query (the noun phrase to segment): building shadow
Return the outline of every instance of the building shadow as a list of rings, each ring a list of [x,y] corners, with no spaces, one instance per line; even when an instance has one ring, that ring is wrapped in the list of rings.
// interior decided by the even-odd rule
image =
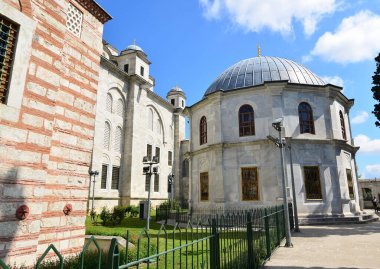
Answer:
[[[12,257],[25,250],[22,246],[22,238],[18,235],[28,233],[32,220],[26,218],[21,220],[16,217],[16,212],[19,207],[23,205],[26,205],[30,207],[25,199],[26,194],[22,185],[18,184],[17,180],[19,176],[19,168],[15,167],[8,168],[0,174],[0,259],[2,259],[4,263],[12,265]]]

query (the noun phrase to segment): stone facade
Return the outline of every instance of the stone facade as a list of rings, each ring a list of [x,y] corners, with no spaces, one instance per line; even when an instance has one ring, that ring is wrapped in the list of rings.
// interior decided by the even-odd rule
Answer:
[[[180,143],[185,137],[185,119],[182,113],[185,103],[185,94],[178,86],[169,91],[167,101],[154,93],[154,79],[149,73],[149,61],[146,54],[137,45],[132,45],[120,53],[114,48],[105,42],[101,62],[99,89],[97,97],[97,106],[93,157],[92,158],[92,170],[100,171],[95,184],[94,207],[98,212],[104,206],[111,208],[117,205],[138,205],[141,200],[146,200],[148,196],[146,178],[143,174],[143,157],[147,155],[147,145],[151,146],[153,157],[158,147],[160,152],[159,175],[157,179],[152,178],[152,192],[151,199],[153,207],[172,197],[168,191],[168,175],[173,174],[179,174]],[[122,139],[116,139],[115,135],[118,128],[122,131]],[[179,184],[173,184],[176,192],[176,197],[180,197]],[[119,174],[112,173],[114,167],[120,167]],[[120,110],[117,109],[117,101],[124,107]],[[92,207],[92,189],[90,196],[90,210]],[[175,99],[177,103],[171,104],[171,98]],[[122,141],[120,145],[115,145],[115,141]],[[119,176],[119,184],[113,181]],[[107,124],[110,132],[104,129]],[[105,176],[104,170],[108,170]]]
[[[220,208],[231,209],[273,204],[282,201],[281,164],[279,149],[267,138],[268,134],[277,138],[279,133],[272,128],[272,121],[282,116],[285,129],[282,133],[292,148],[294,175],[299,215],[344,215],[357,214],[360,210],[355,164],[355,148],[352,141],[348,114],[353,102],[345,97],[341,92],[341,88],[331,85],[317,86],[301,85],[272,81],[261,85],[229,91],[216,91],[205,96],[201,101],[186,109],[190,122],[190,141],[188,154],[190,161],[190,203],[194,210],[212,208]],[[258,200],[242,201],[242,169],[246,167],[258,168]],[[305,191],[304,170],[308,166],[318,167],[321,187],[322,199],[307,199]],[[254,110],[255,135],[239,136],[239,108],[248,103]],[[312,108],[315,130],[315,134],[307,133],[300,133],[298,106],[301,102],[308,102]],[[200,175],[204,172],[208,172],[209,188],[208,200],[202,201],[200,195]],[[207,143],[200,144],[200,121],[204,115],[207,119]],[[350,198],[347,180],[346,169],[351,170],[354,196]],[[343,112],[346,129],[346,139],[343,138],[339,115],[339,111]],[[286,168],[290,187],[290,163],[287,149],[286,154]]]
[[[32,265],[52,242],[62,254],[76,253],[83,247],[87,198],[89,181],[88,170],[90,165],[95,121],[95,112],[99,75],[99,56],[102,50],[102,38],[103,24],[111,17],[93,1],[62,1],[6,0],[0,2],[0,15],[18,24],[18,33],[9,91],[6,101],[0,105],[0,256],[6,263]],[[69,7],[81,16],[81,27],[75,34],[67,28]],[[29,208],[29,216],[23,220],[16,219],[16,211],[23,204]],[[69,215],[64,215],[63,208],[69,204],[73,207]]]

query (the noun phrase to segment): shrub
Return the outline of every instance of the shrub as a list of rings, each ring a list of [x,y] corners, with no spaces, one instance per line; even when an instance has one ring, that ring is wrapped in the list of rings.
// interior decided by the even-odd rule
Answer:
[[[137,206],[133,206],[131,205],[126,207],[126,211],[128,215],[128,216],[133,217],[137,217],[139,214],[139,207]]]
[[[112,215],[108,209],[109,208],[103,207],[101,213],[99,214],[100,218],[102,221],[102,225],[105,226],[111,221],[112,217]]]
[[[124,219],[126,215],[126,211],[127,207],[123,206],[115,206],[113,209],[112,217],[112,221],[117,224],[120,224],[123,219]]]
[[[180,202],[177,200],[173,199],[172,201],[168,200],[160,204],[158,207],[160,209],[172,208],[174,210],[181,209]],[[171,208],[171,204],[172,202],[172,206]]]

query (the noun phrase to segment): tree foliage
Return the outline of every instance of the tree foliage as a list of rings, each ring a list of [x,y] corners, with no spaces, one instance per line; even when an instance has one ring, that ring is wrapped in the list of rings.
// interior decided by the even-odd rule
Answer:
[[[373,76],[372,77],[373,81],[372,84],[374,85],[371,90],[372,90],[373,94],[373,98],[378,102],[374,104],[374,109],[372,112],[375,116],[377,119],[375,123],[376,127],[380,127],[380,52],[379,54],[376,58],[375,56],[376,66],[376,71],[375,71]]]

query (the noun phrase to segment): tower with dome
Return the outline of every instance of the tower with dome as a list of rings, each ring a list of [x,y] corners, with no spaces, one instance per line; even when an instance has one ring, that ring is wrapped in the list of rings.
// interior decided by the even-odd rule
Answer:
[[[289,149],[286,150],[286,167],[288,186],[291,186],[291,164],[294,171],[295,190],[299,214],[305,216],[340,216],[355,215],[360,211],[355,161],[356,148],[353,143],[349,118],[349,111],[355,101],[343,95],[341,87],[325,83],[322,79],[305,67],[288,59],[273,57],[260,56],[240,61],[227,69],[208,87],[200,101],[186,108],[190,124],[190,140],[188,152],[190,167],[190,204],[194,211],[212,208],[232,209],[274,204],[282,201],[281,162],[278,148],[266,136],[278,137],[278,132],[272,128],[272,121],[282,117],[284,129],[282,134],[292,151],[292,165],[289,159]]]

